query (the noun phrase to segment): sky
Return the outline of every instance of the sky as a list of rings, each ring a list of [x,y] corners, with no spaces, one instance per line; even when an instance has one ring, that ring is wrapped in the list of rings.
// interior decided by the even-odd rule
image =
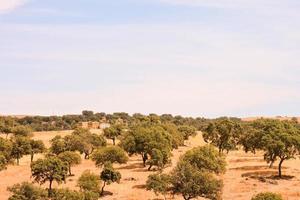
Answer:
[[[114,112],[171,114],[198,117],[234,116],[238,117],[253,116],[300,116],[300,0],[139,0],[4,0],[0,0],[0,114],[57,115],[79,113],[83,110],[112,113]]]

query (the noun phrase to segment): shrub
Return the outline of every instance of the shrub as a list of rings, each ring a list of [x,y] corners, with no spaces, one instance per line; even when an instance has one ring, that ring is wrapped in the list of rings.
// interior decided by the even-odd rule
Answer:
[[[254,198],[253,196],[251,200],[283,200],[282,196],[279,194],[277,194],[269,192],[264,192],[266,193],[260,193],[254,196]]]

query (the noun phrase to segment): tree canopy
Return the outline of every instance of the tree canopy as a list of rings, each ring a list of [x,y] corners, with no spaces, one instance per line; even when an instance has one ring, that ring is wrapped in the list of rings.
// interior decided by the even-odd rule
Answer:
[[[92,160],[95,161],[96,166],[101,167],[105,164],[108,163],[117,163],[122,164],[127,163],[128,159],[128,157],[123,149],[117,146],[109,146],[107,147],[103,147],[95,151],[92,155]]]
[[[31,172],[32,176],[34,179],[34,181],[40,184],[44,184],[45,182],[49,181],[48,194],[48,196],[51,196],[52,189],[52,185],[53,181],[56,181],[57,183],[61,183],[66,180],[66,178],[68,171],[68,167],[66,163],[62,161],[58,158],[54,156],[50,157],[46,157],[45,159],[38,159],[38,160],[31,163]]]

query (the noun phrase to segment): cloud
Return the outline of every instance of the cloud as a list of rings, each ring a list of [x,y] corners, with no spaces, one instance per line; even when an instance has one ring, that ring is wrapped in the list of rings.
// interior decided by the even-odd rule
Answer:
[[[28,1],[26,0],[1,0],[0,3],[0,13],[4,13],[9,12],[14,10],[18,7],[19,7],[23,5]]]

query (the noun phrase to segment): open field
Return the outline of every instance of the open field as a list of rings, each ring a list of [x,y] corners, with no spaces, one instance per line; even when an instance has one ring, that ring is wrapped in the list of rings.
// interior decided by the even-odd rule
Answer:
[[[284,167],[283,174],[290,176],[285,180],[277,180],[270,177],[277,172],[275,168],[269,169],[264,161],[261,153],[253,154],[247,154],[241,151],[233,151],[226,157],[228,162],[227,171],[222,177],[224,182],[223,197],[224,200],[246,200],[251,198],[256,193],[264,191],[271,191],[281,193],[285,200],[300,200],[300,160],[291,160],[284,163]],[[127,164],[123,165],[114,165],[122,174],[122,179],[120,184],[114,184],[106,186],[106,190],[114,194],[112,195],[107,195],[101,199],[129,200],[148,199],[163,199],[163,196],[158,197],[153,193],[145,190],[144,185],[149,174],[154,173],[153,171],[149,172],[142,165],[141,158],[137,156],[132,156]],[[21,159],[20,166],[8,166],[8,169],[0,172],[0,200],[4,200],[8,198],[9,192],[5,190],[8,186],[25,181],[31,181],[30,176],[30,159],[28,156]],[[76,184],[78,178],[83,171],[89,169],[99,175],[100,169],[95,167],[94,163],[89,160],[83,160],[82,164],[71,168],[75,176],[69,177],[66,183],[58,187],[68,187],[73,189],[77,189]],[[186,141],[186,146],[182,147],[172,152],[172,164],[165,169],[166,172],[171,170],[178,160],[181,154],[194,147],[205,144],[200,133],[197,136]],[[34,139],[38,139],[43,140],[47,147],[49,147],[49,140],[57,135],[65,136],[71,133],[71,131],[60,131],[58,132],[44,132],[34,133]],[[100,130],[92,130],[91,132],[100,133]],[[182,199],[179,195],[174,199]],[[38,155],[35,159],[42,156]]]

